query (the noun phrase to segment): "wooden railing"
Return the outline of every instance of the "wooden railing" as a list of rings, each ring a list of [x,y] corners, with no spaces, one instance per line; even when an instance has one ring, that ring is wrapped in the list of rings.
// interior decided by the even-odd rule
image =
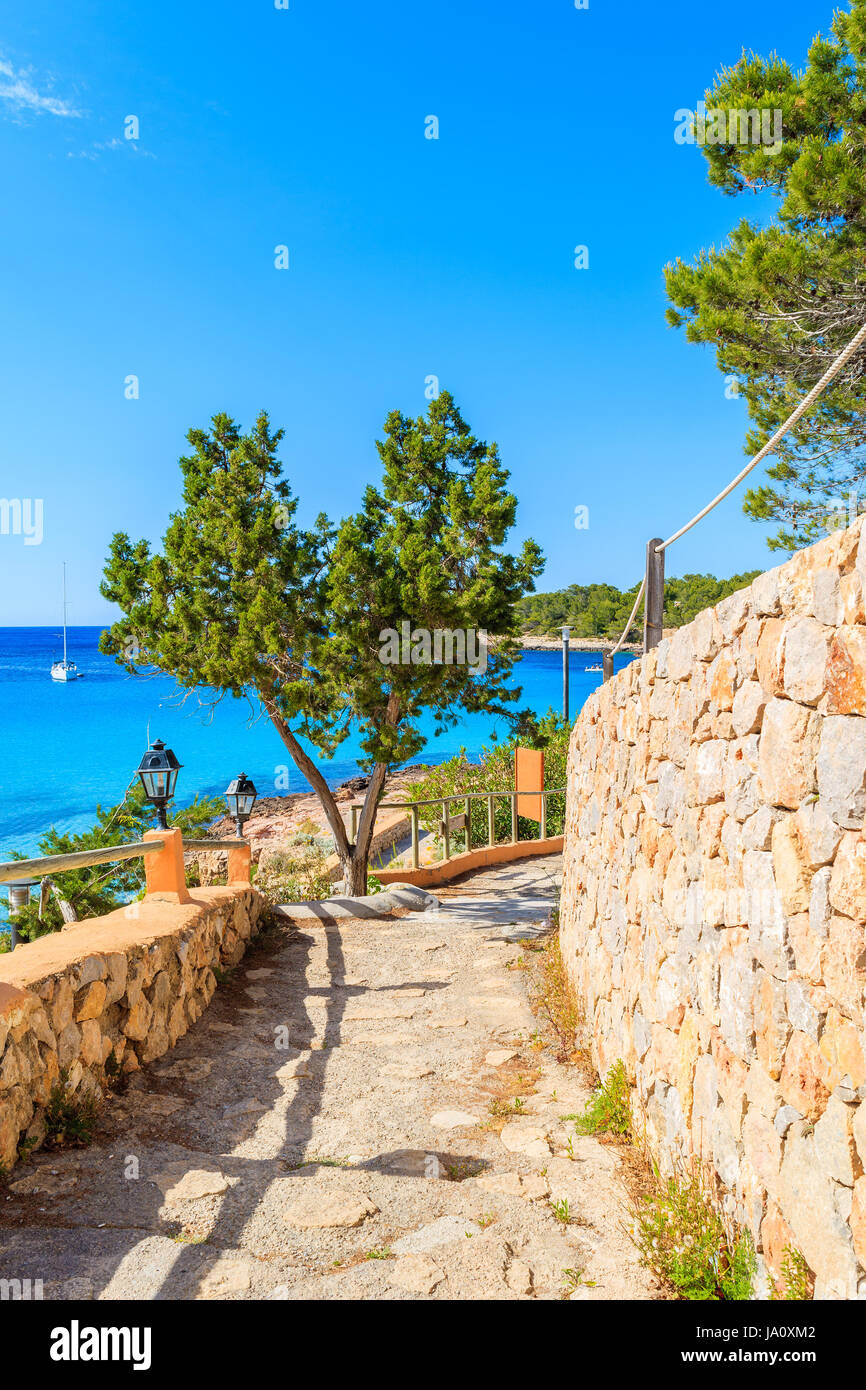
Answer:
[[[0,862],[0,884],[12,882],[21,878],[38,878],[74,869],[127,860],[158,852],[165,848],[164,840],[155,839],[89,850],[29,859]]]
[[[511,838],[506,843],[518,843],[518,798],[530,796],[541,798],[541,808],[538,839],[547,839],[547,798],[554,795],[564,795],[566,787],[520,792],[473,792],[408,802],[381,802],[377,809],[401,809],[410,811],[412,868],[417,869],[420,863],[419,848],[420,808],[427,806],[442,806],[442,816],[438,825],[438,834],[442,839],[445,859],[450,858],[450,838],[453,831],[464,832],[466,836],[466,849],[471,851],[471,800],[487,800],[487,845],[491,847],[495,844],[495,798],[507,798],[511,805]],[[351,807],[351,838],[354,843],[357,834],[358,815],[362,808],[354,803]],[[449,810],[452,803],[463,803],[465,808],[460,817],[451,816]]]
[[[165,848],[165,840],[153,839],[63,854],[4,862],[0,863],[0,884],[12,882],[22,878],[39,878],[75,869],[128,860],[159,852]],[[206,852],[242,848],[247,842],[242,838],[222,839],[186,838],[182,841],[184,850],[200,849]]]

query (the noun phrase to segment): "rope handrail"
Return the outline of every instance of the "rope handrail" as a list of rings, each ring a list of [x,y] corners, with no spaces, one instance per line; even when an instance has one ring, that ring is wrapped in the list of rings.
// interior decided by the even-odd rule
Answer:
[[[615,647],[611,650],[609,654],[611,658],[619,651],[635,619],[638,609],[640,603],[644,593],[646,581],[645,577],[641,581],[631,614],[623,631]]]
[[[866,340],[866,325],[864,323],[783,423],[723,490],[686,523],[665,540],[652,539],[647,546],[645,573],[627,624],[615,646],[605,653],[604,680],[609,680],[613,674],[613,657],[621,648],[635,619],[642,597],[645,605],[644,640],[643,645],[645,654],[661,640],[664,605],[664,558],[666,549],[690,530],[705,517],[737,487],[760,462],[774,451],[781,439],[791,430],[837,376]]]
[[[732,492],[747,475],[770,453],[774,450],[777,444],[810,407],[827,386],[842,369],[866,338],[866,323],[857,333],[787,419],[741,471],[716,497],[683,526],[656,548],[658,554],[686,533]]]

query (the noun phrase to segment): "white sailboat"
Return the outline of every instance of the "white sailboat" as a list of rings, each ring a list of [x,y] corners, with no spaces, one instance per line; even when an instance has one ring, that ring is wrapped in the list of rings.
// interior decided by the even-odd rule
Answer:
[[[64,561],[63,566],[63,660],[52,663],[51,672],[51,679],[66,682],[79,678],[80,674],[76,664],[67,658],[67,609],[66,586],[66,565]]]

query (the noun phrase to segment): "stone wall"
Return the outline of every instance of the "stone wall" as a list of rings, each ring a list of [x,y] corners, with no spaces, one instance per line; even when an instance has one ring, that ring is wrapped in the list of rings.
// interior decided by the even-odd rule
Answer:
[[[249,938],[257,931],[263,900],[248,885],[191,890],[192,902],[180,903],[152,897],[96,919],[86,920],[0,955],[0,1169],[14,1164],[22,1139],[36,1147],[44,1140],[44,1108],[63,1071],[69,1093],[99,1093],[108,1075],[135,1070],[169,1050],[201,1016],[216,989],[215,966],[233,966],[243,955]]]
[[[816,1298],[866,1296],[866,924],[866,532],[860,523],[802,552],[699,617],[592,695],[575,723],[570,748],[561,922],[562,953],[591,1030],[594,1063],[603,1075],[617,1058],[625,1060],[649,1143],[666,1172],[697,1159],[717,1183],[720,1201],[753,1235],[763,1269],[777,1277],[786,1245],[801,1251],[816,1277]]]

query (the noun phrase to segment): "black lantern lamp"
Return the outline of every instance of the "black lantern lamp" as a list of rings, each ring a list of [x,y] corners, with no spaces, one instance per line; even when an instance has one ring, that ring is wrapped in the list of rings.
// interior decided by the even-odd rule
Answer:
[[[173,795],[178,773],[181,767],[171,749],[165,747],[162,741],[156,740],[143,756],[137,771],[145,791],[146,798],[156,807],[160,829],[167,829],[166,808]]]
[[[229,813],[235,820],[238,835],[243,836],[243,825],[250,817],[257,795],[257,791],[252,781],[244,772],[231,781],[224,794],[228,805]]]

